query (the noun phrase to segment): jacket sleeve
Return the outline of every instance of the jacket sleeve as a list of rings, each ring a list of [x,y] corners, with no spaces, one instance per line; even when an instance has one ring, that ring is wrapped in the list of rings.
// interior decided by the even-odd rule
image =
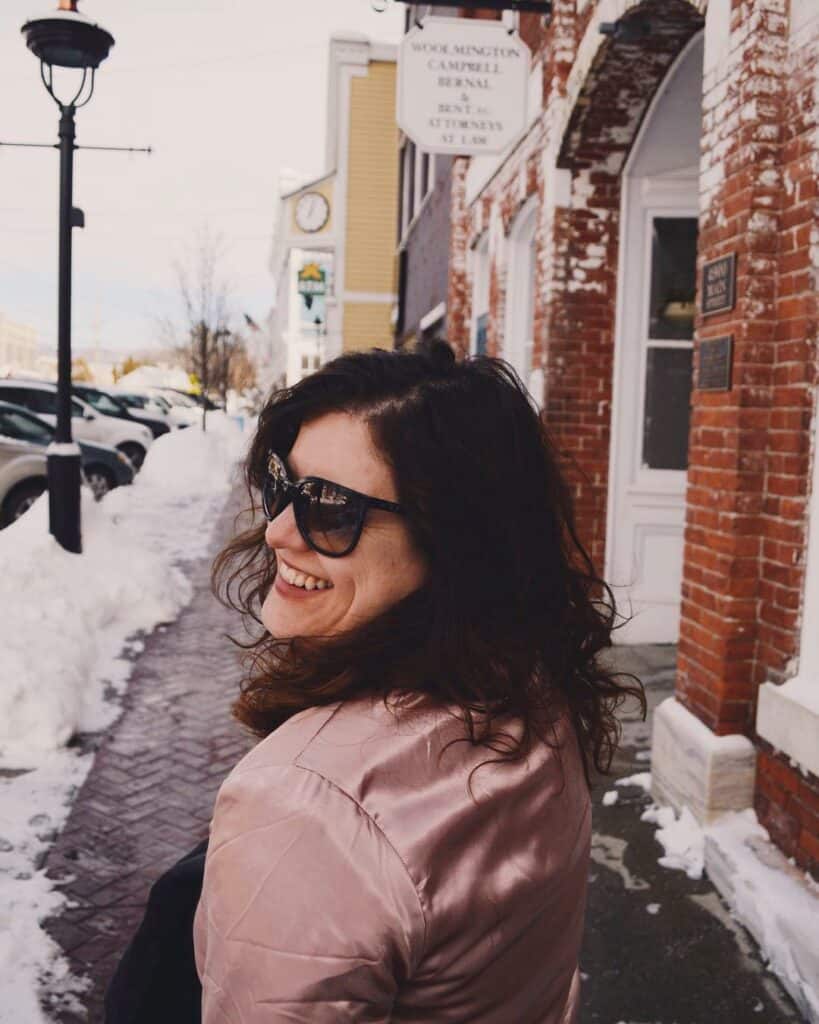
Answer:
[[[203,986],[203,1024],[328,1024],[389,1021],[396,992],[417,966],[424,937],[424,919],[416,889],[401,859],[375,823],[351,797],[313,771],[292,764],[238,769],[221,788],[214,814],[202,892],[194,927],[197,967]]]

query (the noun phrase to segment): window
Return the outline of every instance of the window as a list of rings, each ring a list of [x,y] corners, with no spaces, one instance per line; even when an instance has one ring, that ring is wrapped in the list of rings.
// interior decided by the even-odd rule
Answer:
[[[20,403],[36,412],[47,415],[56,415],[57,411],[57,395],[55,391],[28,389],[20,389],[24,396]]]
[[[303,354],[301,358],[301,368],[303,372],[309,371],[309,367],[310,361],[308,355]]]
[[[52,428],[36,418],[36,416],[10,410],[0,410],[0,434],[16,439],[41,444],[49,444],[53,438],[54,432]]]
[[[683,471],[687,468],[692,376],[692,345],[694,321],[696,281],[697,219],[688,217],[654,217],[652,223],[650,288],[645,359],[645,390],[643,410],[642,463],[645,469]]]
[[[88,403],[101,414],[120,417],[123,411],[121,406],[115,401],[103,392],[92,390],[85,390],[78,396]]]

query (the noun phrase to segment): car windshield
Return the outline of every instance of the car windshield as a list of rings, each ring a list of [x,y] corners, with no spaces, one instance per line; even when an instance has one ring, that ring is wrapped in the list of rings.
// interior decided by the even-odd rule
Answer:
[[[122,407],[104,392],[90,390],[79,393],[81,398],[85,400],[94,408],[103,415],[109,415],[118,416],[122,411]]]
[[[46,445],[53,440],[54,432],[52,428],[36,417],[17,410],[5,409],[0,409],[0,434],[17,439]]]
[[[168,394],[167,399],[173,404],[191,408],[197,408],[197,404],[195,400],[179,392],[175,392]]]
[[[125,404],[130,408],[146,408],[147,400],[137,395],[127,394],[121,394],[117,396],[119,400]]]

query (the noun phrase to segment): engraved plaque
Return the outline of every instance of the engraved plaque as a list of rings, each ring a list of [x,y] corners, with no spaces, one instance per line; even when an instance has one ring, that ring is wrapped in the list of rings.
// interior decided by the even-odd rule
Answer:
[[[699,344],[697,386],[698,390],[709,390],[713,391],[730,390],[732,385],[732,357],[733,339],[731,335],[712,339],[703,340]]]
[[[734,253],[709,261],[702,266],[701,309],[703,316],[729,311],[734,308],[735,298],[736,257]]]

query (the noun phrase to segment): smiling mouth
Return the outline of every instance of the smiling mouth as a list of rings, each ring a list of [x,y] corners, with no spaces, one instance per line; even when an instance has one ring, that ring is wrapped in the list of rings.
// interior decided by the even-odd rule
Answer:
[[[333,585],[330,581],[307,574],[287,564],[283,559],[279,558],[277,562],[278,573],[287,584],[307,591],[332,589]]]

